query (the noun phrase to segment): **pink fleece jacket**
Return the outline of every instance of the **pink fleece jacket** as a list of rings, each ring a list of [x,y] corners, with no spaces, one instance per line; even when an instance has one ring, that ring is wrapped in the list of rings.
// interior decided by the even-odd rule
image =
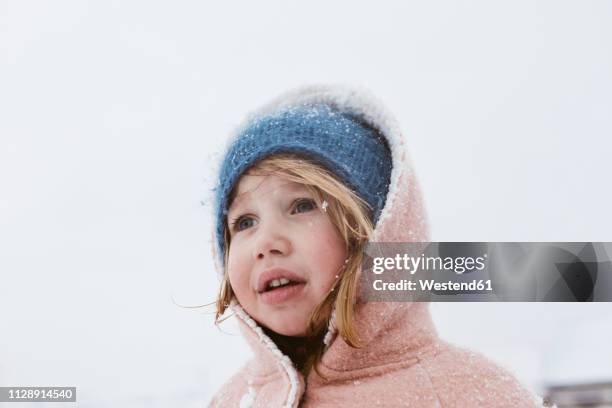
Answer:
[[[211,401],[210,407],[268,408],[273,407],[432,407],[538,407],[536,398],[520,385],[514,377],[479,354],[453,346],[439,339],[431,319],[427,303],[377,302],[357,301],[355,323],[363,348],[355,349],[346,344],[331,325],[326,337],[327,347],[318,370],[328,379],[324,380],[312,369],[306,379],[235,300],[231,305],[243,333],[255,356],[221,388]],[[307,103],[328,103],[343,111],[359,116],[376,128],[386,137],[392,152],[393,170],[385,207],[376,226],[372,242],[427,242],[429,237],[425,211],[403,137],[395,120],[378,101],[365,91],[338,87],[319,87],[303,88],[284,95],[255,114],[264,114],[286,106]],[[221,259],[214,253],[218,274],[222,273]]]

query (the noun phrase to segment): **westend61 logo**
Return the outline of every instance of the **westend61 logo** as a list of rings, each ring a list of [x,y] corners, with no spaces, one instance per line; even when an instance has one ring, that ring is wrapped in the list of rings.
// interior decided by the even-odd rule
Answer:
[[[439,243],[369,243],[365,249],[360,282],[361,298],[367,301],[576,301],[612,301],[612,264],[608,255],[612,250],[612,243],[527,243],[443,242]]]

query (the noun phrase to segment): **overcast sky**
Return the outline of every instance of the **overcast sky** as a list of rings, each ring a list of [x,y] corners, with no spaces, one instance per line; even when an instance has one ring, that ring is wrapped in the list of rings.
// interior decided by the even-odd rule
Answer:
[[[218,287],[210,255],[210,211],[211,163],[217,159],[225,137],[247,112],[285,90],[302,84],[340,82],[369,87],[396,114],[406,135],[424,194],[435,241],[611,241],[610,154],[612,150],[612,28],[612,3],[605,1],[419,2],[293,1],[224,2],[86,1],[0,1],[0,358],[0,385],[77,385],[80,406],[200,407],[251,353],[239,336],[219,332],[212,322],[211,308],[189,309],[176,306],[213,302]],[[589,377],[589,357],[570,357],[567,364],[551,354],[557,349],[612,335],[602,332],[612,308],[609,304],[446,304],[431,305],[440,333],[447,339],[475,348],[511,369],[534,390],[550,377],[562,382],[563,370]],[[592,344],[593,361],[603,360],[604,347]],[[222,329],[236,334],[233,321]],[[582,326],[584,337],[570,338]]]

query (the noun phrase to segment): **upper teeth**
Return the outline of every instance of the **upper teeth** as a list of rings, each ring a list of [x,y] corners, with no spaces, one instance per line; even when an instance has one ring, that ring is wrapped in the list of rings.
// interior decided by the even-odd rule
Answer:
[[[281,279],[276,279],[271,281],[268,286],[273,288],[288,284],[290,281],[289,279],[283,278],[279,278]]]

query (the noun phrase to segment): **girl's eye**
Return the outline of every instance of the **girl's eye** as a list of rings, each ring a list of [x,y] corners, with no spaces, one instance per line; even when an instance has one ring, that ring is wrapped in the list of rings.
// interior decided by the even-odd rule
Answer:
[[[295,212],[306,212],[314,210],[316,207],[316,203],[311,199],[300,199],[295,206]]]
[[[231,225],[233,230],[239,231],[243,230],[252,226],[255,225],[255,221],[253,218],[247,217],[239,217],[239,218],[234,221],[233,221]]]

